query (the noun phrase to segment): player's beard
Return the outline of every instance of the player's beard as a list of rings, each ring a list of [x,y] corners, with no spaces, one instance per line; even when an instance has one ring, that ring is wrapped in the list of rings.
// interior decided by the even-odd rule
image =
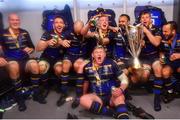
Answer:
[[[119,27],[123,30],[125,30],[126,26],[125,28],[125,25],[119,25]]]
[[[175,35],[172,33],[166,37],[165,36],[165,40],[169,40],[173,38],[172,37]]]

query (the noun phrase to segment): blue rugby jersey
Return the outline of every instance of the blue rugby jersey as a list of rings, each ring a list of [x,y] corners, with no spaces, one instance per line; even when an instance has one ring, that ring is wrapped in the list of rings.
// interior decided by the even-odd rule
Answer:
[[[29,58],[29,55],[25,52],[22,50],[27,47],[34,48],[34,46],[31,39],[29,34],[26,30],[22,29],[19,29],[19,36],[18,34],[17,39],[12,36],[9,31],[9,29],[5,29],[2,33],[2,35],[0,41],[1,46],[3,47],[4,57],[9,60],[24,60]]]
[[[49,46],[43,51],[42,56],[47,56],[55,59],[62,58],[63,58],[64,52],[64,48],[61,46],[56,47],[52,46]],[[40,40],[47,41],[51,39],[55,36],[57,35],[54,31],[52,31],[48,32],[43,33],[43,35],[42,35]],[[58,37],[62,38],[60,39],[65,39],[65,35],[66,36],[64,32],[61,36],[58,35]]]
[[[145,56],[143,55],[146,55],[157,54],[158,52],[158,47],[154,46],[149,40],[147,36],[146,35],[144,36],[145,46],[142,48],[141,55]],[[153,25],[151,26],[153,27],[149,28],[149,31],[153,34],[151,35],[157,36],[161,36],[161,33],[160,29]]]
[[[170,54],[175,53],[180,53],[180,34],[176,34],[175,39],[173,41],[166,41],[168,40],[163,39],[160,45],[160,48],[161,52],[165,53],[165,56],[168,57],[169,57]],[[171,49],[172,49],[172,53],[170,53]],[[175,40],[175,43],[173,42]],[[171,48],[173,47],[173,49]]]
[[[120,32],[119,30],[118,33],[117,32],[114,38],[115,45],[114,50],[114,57],[117,59],[122,59],[128,56],[126,55],[129,55],[129,52],[127,51],[128,47],[128,41],[127,36],[123,34],[123,36]]]
[[[101,84],[99,85],[97,85],[97,81],[96,74],[94,71],[94,67],[92,61],[87,64],[84,68],[84,70],[85,80],[89,81],[90,85],[90,88],[92,92],[97,94],[98,95],[102,96],[105,95],[109,95],[111,94],[111,90],[112,86],[114,86],[118,87],[120,85],[120,81],[118,81],[117,77],[122,74],[122,72],[114,61],[110,59],[106,58],[102,64],[97,70],[97,72],[99,75],[101,82]]]

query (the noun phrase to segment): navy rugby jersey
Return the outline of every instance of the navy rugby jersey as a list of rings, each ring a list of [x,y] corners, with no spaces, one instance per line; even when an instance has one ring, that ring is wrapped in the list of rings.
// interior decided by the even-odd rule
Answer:
[[[158,52],[158,47],[156,47],[151,43],[146,35],[145,35],[143,40],[145,41],[145,46],[142,48],[141,55],[147,55],[154,54]],[[153,34],[151,35],[157,36],[161,36],[161,32],[159,28],[158,28],[153,25],[151,26],[153,27],[149,28],[149,31]]]
[[[43,51],[42,56],[48,56],[55,59],[56,57],[56,59],[61,58],[63,58],[64,52],[64,48],[61,46],[53,47],[55,46],[49,46]],[[50,40],[51,39],[56,36],[57,36],[57,34],[53,31],[49,32],[42,33],[44,34],[41,36],[41,40],[46,41]],[[58,37],[62,38],[60,39],[65,39],[65,33],[64,33],[60,36],[58,35]]]
[[[176,53],[180,53],[180,34],[176,34],[175,39],[172,41],[168,41],[164,39],[162,41],[160,45],[161,52],[165,53],[165,54],[168,58],[171,54]]]
[[[122,35],[119,30],[118,34],[117,32],[114,39],[115,41],[115,46],[114,51],[115,49],[114,53],[115,51],[114,55],[115,53],[115,58],[118,59],[119,59],[123,58],[127,56],[127,54],[129,54],[127,50],[128,48],[128,40],[126,35]]]
[[[113,52],[114,47],[113,49],[115,42],[114,41],[115,33],[113,31],[109,30],[108,30],[107,34],[103,37],[106,38],[106,37],[109,38],[109,44],[105,45],[104,47],[105,47],[107,51],[106,52],[108,57],[111,56],[112,56]]]
[[[34,46],[31,39],[29,34],[26,30],[22,29],[19,29],[19,36],[18,34],[17,39],[12,36],[9,31],[9,29],[5,29],[2,33],[2,35],[0,41],[1,46],[3,47],[4,57],[8,59],[9,60],[21,60],[28,59],[29,57],[29,55],[25,52],[22,50],[27,47],[32,48],[34,48]]]
[[[71,41],[69,49],[68,47],[66,51],[68,53],[66,54],[78,56],[76,55],[81,56],[82,56],[86,55],[88,47],[87,49],[87,42],[83,36],[81,35],[76,35],[76,34],[72,32],[68,35],[67,39],[69,39]]]
[[[120,85],[120,81],[118,81],[117,77],[122,74],[122,72],[118,67],[117,65],[113,60],[106,58],[100,67],[96,70],[99,75],[99,76],[101,83],[100,85],[97,85],[97,78],[95,77],[96,75],[96,71],[95,73],[94,67],[92,63],[93,62],[89,62],[84,68],[84,70],[85,80],[89,81],[90,85],[90,88],[92,92],[97,94],[98,95],[102,96],[105,95],[109,95],[111,94],[111,90],[112,86],[114,86],[118,87]]]

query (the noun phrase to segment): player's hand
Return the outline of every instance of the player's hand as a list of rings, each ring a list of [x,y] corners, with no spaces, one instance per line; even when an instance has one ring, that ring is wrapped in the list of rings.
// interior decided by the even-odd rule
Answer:
[[[7,65],[8,62],[4,59],[5,58],[0,57],[0,67],[2,67],[6,65]]]
[[[57,41],[55,39],[51,39],[47,41],[47,43],[49,46],[53,46],[57,44]]]
[[[146,46],[145,41],[143,40],[139,41],[141,42],[141,46],[144,47]]]
[[[143,29],[143,31],[146,35],[149,31],[146,26],[143,25],[142,27]]]
[[[176,60],[180,58],[180,54],[178,53],[174,53],[170,56],[169,60],[170,58],[170,61],[172,61]]]
[[[116,27],[109,26],[109,29],[116,33],[116,31],[117,33],[119,29],[120,28]]]
[[[35,49],[27,47],[22,50],[24,51],[28,54],[31,54],[34,50]]]
[[[66,48],[69,48],[70,46],[71,41],[69,40],[63,40],[62,42],[62,46]]]
[[[119,88],[115,88],[112,92],[112,96],[114,97],[118,97],[122,95],[123,94],[121,89]]]

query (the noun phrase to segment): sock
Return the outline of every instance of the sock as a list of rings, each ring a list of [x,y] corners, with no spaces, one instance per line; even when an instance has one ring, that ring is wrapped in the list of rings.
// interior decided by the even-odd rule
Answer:
[[[117,119],[128,119],[129,117],[128,116],[128,112],[127,108],[125,104],[121,104],[117,106],[116,107],[116,112],[114,117]]]
[[[67,93],[68,86],[66,85],[68,85],[69,75],[68,73],[64,73],[64,71],[61,75],[61,92],[65,94]]]
[[[49,89],[48,81],[49,77],[49,74],[47,73],[43,74],[40,76],[40,81],[45,89]]]
[[[102,106],[99,102],[93,101],[89,110],[91,112],[97,114],[105,115],[112,116],[113,115],[113,111],[107,107],[103,105]]]
[[[80,95],[81,97],[83,93],[83,86],[84,78],[83,74],[81,74],[77,73],[76,86],[76,94],[79,99]]]
[[[162,92],[163,81],[161,77],[156,77],[154,81],[154,86],[153,84],[154,87],[154,91],[153,89],[154,94],[160,95]]]
[[[154,98],[154,108],[157,112],[158,111],[161,109],[160,103],[161,99],[160,100],[160,95],[162,92],[163,81],[161,77],[156,77],[154,81],[154,90],[153,91],[155,95]]]
[[[34,94],[37,94],[39,91],[39,74],[32,74],[30,78],[31,79],[32,87]]]
[[[22,88],[22,82],[20,78],[19,78],[15,80],[12,80],[15,87],[15,93],[18,94],[22,94],[22,90],[21,92]]]
[[[22,83],[21,79],[17,78],[19,79],[13,80],[12,80],[15,87],[14,97],[15,99],[18,104],[18,105],[26,103],[25,102],[25,98],[24,100],[23,94],[21,90],[22,90]]]
[[[165,87],[168,92],[169,93],[173,93],[173,86],[172,82],[170,78],[166,78],[165,80],[164,78],[165,86]]]

